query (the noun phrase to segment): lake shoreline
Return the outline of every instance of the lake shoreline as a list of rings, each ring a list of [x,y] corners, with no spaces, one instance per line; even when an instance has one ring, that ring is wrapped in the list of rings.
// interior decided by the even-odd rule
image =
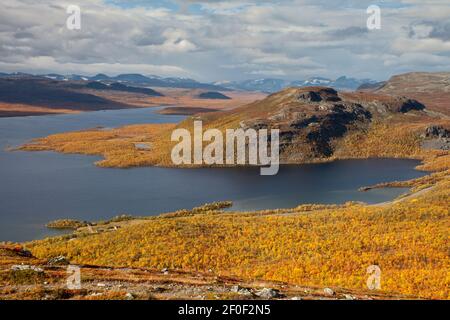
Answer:
[[[426,174],[413,168],[422,165],[416,160],[393,159],[343,160],[335,159],[302,165],[292,164],[283,165],[280,173],[272,180],[259,176],[259,167],[209,168],[166,168],[161,166],[135,167],[129,170],[121,170],[94,167],[93,163],[102,159],[97,155],[64,154],[53,152],[6,152],[7,147],[20,145],[32,139],[65,131],[74,131],[99,127],[108,128],[153,124],[181,121],[184,117],[158,115],[155,108],[150,112],[145,109],[137,109],[82,113],[75,115],[57,115],[38,117],[9,118],[0,122],[0,150],[3,165],[0,170],[4,183],[0,190],[5,198],[0,230],[2,240],[23,241],[57,235],[57,231],[45,229],[45,224],[54,220],[69,218],[81,221],[92,221],[107,220],[117,215],[128,214],[135,216],[151,216],[197,206],[216,201],[234,200],[234,211],[246,211],[294,207],[306,203],[343,203],[350,200],[377,203],[393,199],[401,194],[402,189],[393,189],[363,193],[357,191],[359,187],[395,180],[406,180]],[[139,141],[131,141],[133,149]],[[101,129],[100,134],[108,131]],[[149,152],[145,149],[138,152]]]
[[[195,208],[193,209],[186,209],[173,212],[168,212],[153,216],[135,217],[130,216],[126,219],[117,219],[113,218],[107,221],[101,221],[83,222],[87,225],[74,228],[61,228],[62,231],[67,230],[60,236],[65,237],[72,237],[76,238],[78,235],[93,234],[116,231],[124,227],[145,223],[155,219],[160,219],[190,217],[202,214],[202,213],[195,214]],[[231,215],[280,216],[292,216],[298,213],[299,208],[304,208],[309,206],[317,208],[300,213],[303,214],[314,214],[315,211],[320,211],[326,208],[334,209],[339,208],[345,208],[347,204],[334,204],[328,205],[317,203],[298,205],[296,208],[283,208],[249,211],[234,211],[232,206],[224,211],[223,209],[209,210],[210,214]],[[412,199],[417,196],[423,195],[424,193],[432,191],[434,187],[430,187],[426,189],[412,192],[412,188],[405,193],[389,201],[371,204],[363,203],[358,203],[362,206],[377,207],[387,207]],[[399,188],[397,187],[383,187],[386,188]],[[41,239],[33,239],[32,241]],[[352,203],[352,200],[347,203]],[[203,206],[208,206],[208,203]]]
[[[95,219],[95,217],[83,216],[82,221],[89,221],[89,226],[80,228],[84,231],[89,228],[98,224],[103,230],[110,231],[115,231],[117,226],[120,228],[132,224],[132,225],[151,220],[169,216],[177,212],[172,210],[168,211],[164,210],[157,212],[150,212],[145,215],[140,214],[136,215],[131,212],[129,219],[125,219],[118,224],[118,221],[108,221]],[[225,214],[254,214],[268,212],[273,212],[277,214],[281,212],[285,214],[292,212],[295,208],[288,206],[282,206],[258,208],[252,208],[252,203],[258,203],[257,199],[250,201],[250,207],[243,207],[239,200],[236,202],[237,206],[233,206],[222,213]],[[362,205],[376,206],[383,204],[390,204],[398,200],[403,196],[410,196],[412,188],[386,186],[381,189],[381,195],[386,191],[388,195],[395,190],[400,190],[395,192],[390,196],[384,196],[381,200],[374,202],[361,202]],[[42,222],[41,228],[44,228],[52,232],[43,231],[43,235],[27,239],[27,241],[38,240],[50,237],[66,236],[80,232],[79,228],[67,229],[49,229],[45,225],[51,221],[47,220]],[[347,197],[343,196],[342,200],[331,203],[311,200],[312,201],[300,201],[295,205],[300,206],[308,204],[316,206],[331,206],[342,207],[345,202],[350,202],[355,201],[350,194]],[[283,170],[287,168],[296,169],[303,167],[304,169],[313,168],[317,165],[330,164],[328,163],[311,163],[307,164],[288,164],[281,167]],[[245,172],[250,168],[244,167],[237,168],[191,168],[186,171],[193,171],[213,169],[228,171],[234,169]],[[79,217],[74,216],[67,214],[56,216],[54,220],[64,219],[75,220],[79,221]],[[349,165],[349,161],[358,161],[362,159],[340,160],[336,159],[332,161],[338,164]],[[370,193],[358,191],[356,187],[351,194],[360,194],[360,196],[368,196],[370,199]],[[167,168],[167,170],[180,170],[185,171],[185,168]],[[380,160],[404,160],[402,159],[370,159],[375,161]],[[134,170],[145,169],[143,168],[131,168],[124,171]],[[95,167],[92,169],[101,171],[105,169]],[[190,211],[189,207],[183,207],[186,211]],[[94,231],[98,227],[93,227]],[[227,198],[229,201],[234,199]],[[419,163],[413,166],[421,165]],[[164,170],[165,168],[158,168]],[[390,199],[386,200],[386,197]]]

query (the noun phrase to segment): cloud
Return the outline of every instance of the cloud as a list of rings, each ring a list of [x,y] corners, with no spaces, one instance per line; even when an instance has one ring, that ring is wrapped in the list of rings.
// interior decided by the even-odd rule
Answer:
[[[342,38],[340,39],[347,38],[353,38],[367,35],[369,31],[367,28],[352,26],[350,27],[346,27],[348,28],[334,30],[329,33],[332,38]]]
[[[421,39],[426,38],[430,38],[439,39],[443,41],[450,41],[450,21],[425,21],[418,23],[410,25],[410,38],[417,38]]]
[[[28,68],[35,71],[44,73],[50,70],[61,73],[74,74],[82,73],[88,75],[92,75],[105,72],[111,75],[115,75],[123,73],[165,74],[180,75],[187,75],[187,72],[183,69],[179,67],[164,65],[134,64],[110,63],[63,63],[56,61],[53,57],[45,56],[41,56],[37,57],[33,57],[24,62],[18,62],[10,63],[0,62],[0,69],[11,72],[19,70],[27,70]]]
[[[46,0],[3,0],[0,17],[0,71],[104,73],[137,72],[170,76],[183,75],[209,81],[228,79],[235,80],[253,76],[281,77],[294,80],[316,75],[335,77],[343,75],[384,79],[398,72],[444,68],[450,53],[450,8],[447,1],[426,1],[404,0],[380,2],[383,29],[371,31],[366,29],[367,7],[374,1],[340,0],[331,2],[323,0],[230,0],[226,1],[216,0],[151,0],[76,0],[81,9],[81,30],[68,30],[65,26],[67,15],[65,8],[74,1]]]

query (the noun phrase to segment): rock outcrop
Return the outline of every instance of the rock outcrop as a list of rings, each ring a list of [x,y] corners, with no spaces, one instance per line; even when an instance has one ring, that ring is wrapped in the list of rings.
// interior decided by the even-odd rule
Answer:
[[[434,125],[430,125],[432,126],[427,127],[423,136],[425,138],[450,138],[450,132],[442,126]]]
[[[436,125],[431,125],[426,128],[424,133],[421,136],[422,140],[422,148],[426,149],[443,150],[445,151],[450,150],[450,131],[442,126]]]
[[[366,130],[374,120],[380,120],[397,115],[401,116],[406,113],[413,112],[420,112],[426,108],[418,101],[405,97],[365,93],[340,93],[331,88],[321,87],[310,87],[306,88],[291,88],[271,95],[266,99],[255,104],[249,106],[247,110],[236,110],[244,115],[250,114],[240,122],[240,127],[244,129],[265,129],[276,128],[280,129],[280,147],[282,162],[295,162],[299,160],[305,160],[325,158],[333,155],[337,141],[351,131],[360,130]]]

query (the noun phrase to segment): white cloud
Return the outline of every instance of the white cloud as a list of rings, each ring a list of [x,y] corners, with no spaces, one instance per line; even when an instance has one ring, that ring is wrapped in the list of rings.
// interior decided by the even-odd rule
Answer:
[[[115,75],[123,73],[165,74],[174,76],[179,75],[188,75],[188,72],[180,67],[165,65],[133,64],[111,63],[91,63],[87,64],[81,63],[63,63],[56,61],[53,57],[43,56],[33,57],[24,62],[6,63],[0,61],[0,69],[11,72],[18,71],[26,71],[31,70],[38,73],[44,73],[53,70],[53,72],[72,74],[81,74],[92,75],[105,72],[111,75]]]
[[[100,72],[109,73],[132,72],[190,76],[205,80],[246,78],[250,75],[286,77],[292,79],[300,79],[314,75],[336,77],[342,74],[382,79],[399,72],[443,67],[450,53],[450,27],[446,24],[450,13],[448,1],[426,1],[404,0],[380,2],[382,13],[382,29],[378,31],[366,31],[366,7],[373,1],[341,0],[332,2],[323,0],[287,0],[269,1],[241,0],[177,1],[184,4],[183,10],[177,11],[153,2],[151,7],[143,5],[145,1],[115,0],[116,5],[110,5],[101,0],[76,0],[82,11],[82,30],[70,31],[65,28],[66,6],[73,1],[45,0],[2,0],[0,21],[0,71],[26,71],[95,73]],[[188,10],[188,5],[197,4],[194,10]]]

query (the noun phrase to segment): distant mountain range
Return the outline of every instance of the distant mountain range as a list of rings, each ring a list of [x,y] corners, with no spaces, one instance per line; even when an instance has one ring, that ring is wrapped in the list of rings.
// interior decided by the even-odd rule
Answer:
[[[105,84],[118,83],[122,83],[148,87],[169,87],[174,88],[197,89],[212,90],[225,91],[229,91],[229,89],[212,84],[206,83],[202,83],[192,79],[185,78],[171,77],[165,78],[153,75],[149,76],[145,76],[140,74],[122,74],[115,76],[109,76],[105,74],[98,74],[94,76],[88,76],[75,74],[67,75],[55,74],[55,73],[36,75],[24,73],[13,73],[9,74],[5,73],[0,73],[0,78],[10,77],[17,78],[44,78],[59,81],[100,81]]]
[[[279,79],[263,78],[265,79],[250,80],[238,81],[228,81],[216,82],[213,84],[220,86],[233,90],[256,91],[264,92],[269,93],[277,92],[290,85],[289,82]]]
[[[11,77],[17,78],[28,77],[33,77],[44,78],[59,81],[98,81],[106,84],[119,83],[130,84],[135,86],[150,87],[163,87],[193,89],[199,89],[219,91],[239,90],[248,91],[256,91],[270,93],[277,92],[287,87],[327,86],[335,89],[352,91],[357,89],[362,86],[363,88],[376,84],[376,81],[369,79],[357,79],[344,76],[340,77],[335,80],[321,77],[313,77],[306,80],[289,81],[281,79],[271,78],[266,78],[253,80],[235,81],[225,81],[210,83],[203,83],[189,78],[171,77],[166,78],[153,75],[146,76],[141,74],[122,74],[115,76],[109,76],[105,74],[98,74],[94,76],[88,76],[75,74],[69,75],[63,75],[54,73],[39,75],[35,75],[23,73],[0,73],[0,78]]]
[[[0,78],[0,103],[22,104],[49,108],[52,109],[63,109],[87,111],[131,108],[134,106],[115,101],[82,91],[87,86],[81,85],[77,86],[71,83],[57,81],[41,78]],[[128,87],[123,89],[128,91]]]
[[[369,79],[360,79],[350,78],[343,76],[334,80],[321,77],[313,77],[306,80],[292,81],[287,81],[282,79],[268,78],[240,81],[226,81],[213,83],[216,85],[228,88],[234,90],[257,91],[272,93],[277,92],[285,88],[290,87],[324,86],[340,90],[346,90],[353,91],[363,85],[371,85],[377,83],[376,81]]]
[[[158,96],[160,97],[164,95],[152,89],[148,88],[136,87],[128,86],[122,83],[117,82],[109,84],[104,84],[103,82],[97,81],[92,81],[87,83],[84,87],[89,89],[98,90],[107,90],[127,92],[144,94],[150,96]]]

